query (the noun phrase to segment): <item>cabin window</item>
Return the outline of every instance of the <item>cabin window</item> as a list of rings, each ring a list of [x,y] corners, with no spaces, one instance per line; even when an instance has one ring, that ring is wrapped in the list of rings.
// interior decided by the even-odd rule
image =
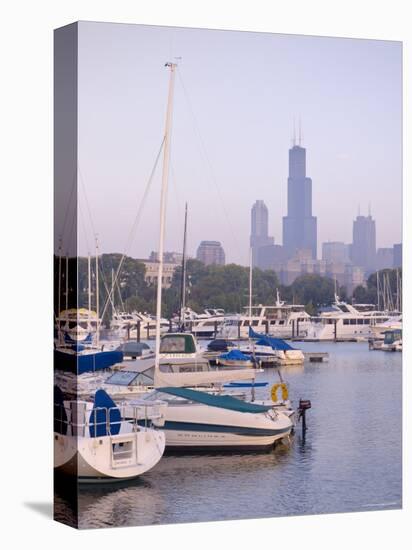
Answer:
[[[356,319],[350,319],[350,325],[355,325],[356,323]]]
[[[258,320],[253,320],[252,322],[252,326],[258,326],[259,322]]]
[[[349,325],[349,319],[344,319],[343,322],[344,325]]]

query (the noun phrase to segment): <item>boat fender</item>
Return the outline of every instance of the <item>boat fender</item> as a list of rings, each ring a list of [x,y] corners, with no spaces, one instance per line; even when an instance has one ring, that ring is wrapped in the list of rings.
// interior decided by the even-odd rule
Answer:
[[[288,389],[286,383],[277,383],[272,386],[271,393],[271,397],[273,402],[274,402],[278,401],[277,397],[278,389],[281,388],[282,400],[285,401],[288,399]]]

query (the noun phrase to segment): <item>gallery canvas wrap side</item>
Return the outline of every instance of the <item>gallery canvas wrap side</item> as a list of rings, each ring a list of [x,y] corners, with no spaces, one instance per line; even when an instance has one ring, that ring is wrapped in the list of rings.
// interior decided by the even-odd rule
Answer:
[[[402,44],[395,42],[79,21],[54,32],[54,519],[79,529],[394,509],[402,507],[402,229],[401,224]]]

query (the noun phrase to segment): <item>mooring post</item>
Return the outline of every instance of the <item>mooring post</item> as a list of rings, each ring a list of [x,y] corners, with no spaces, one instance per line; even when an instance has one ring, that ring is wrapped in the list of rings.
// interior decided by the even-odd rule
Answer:
[[[292,339],[295,338],[295,320],[292,320]]]
[[[141,334],[141,320],[137,321],[136,330],[136,334],[137,342],[140,342]]]
[[[130,325],[128,322],[127,327],[127,340],[130,340]]]
[[[172,319],[169,319],[169,333],[173,332],[172,331]]]
[[[217,336],[217,322],[215,319],[214,326],[214,337],[216,340]]]
[[[337,338],[337,319],[334,319],[334,339],[336,342]]]
[[[300,323],[299,319],[297,319],[296,324],[296,336],[299,337],[299,321]]]
[[[147,322],[146,326],[147,336],[147,340],[149,340],[150,336],[150,331],[149,322]]]
[[[264,321],[265,325],[265,334],[268,335],[269,331],[269,321],[267,320]]]

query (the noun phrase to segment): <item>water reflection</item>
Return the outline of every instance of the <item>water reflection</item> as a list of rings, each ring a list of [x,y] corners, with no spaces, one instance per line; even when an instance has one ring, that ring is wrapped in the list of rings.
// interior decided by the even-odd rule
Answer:
[[[264,454],[219,454],[164,457],[156,467],[137,480],[109,486],[80,486],[78,500],[81,527],[93,527],[221,520],[395,508],[401,507],[401,354],[370,352],[366,344],[331,344],[322,344],[322,350],[330,353],[329,363],[308,363],[303,367],[283,369],[283,376],[290,384],[290,396],[296,405],[301,397],[310,399],[313,407],[307,414],[308,430],[304,442],[299,427],[289,446],[283,446]],[[277,372],[271,369],[259,376],[271,384],[279,380]],[[308,350],[320,349],[320,345],[306,343],[304,347]],[[260,388],[257,397],[267,397],[268,388]]]

